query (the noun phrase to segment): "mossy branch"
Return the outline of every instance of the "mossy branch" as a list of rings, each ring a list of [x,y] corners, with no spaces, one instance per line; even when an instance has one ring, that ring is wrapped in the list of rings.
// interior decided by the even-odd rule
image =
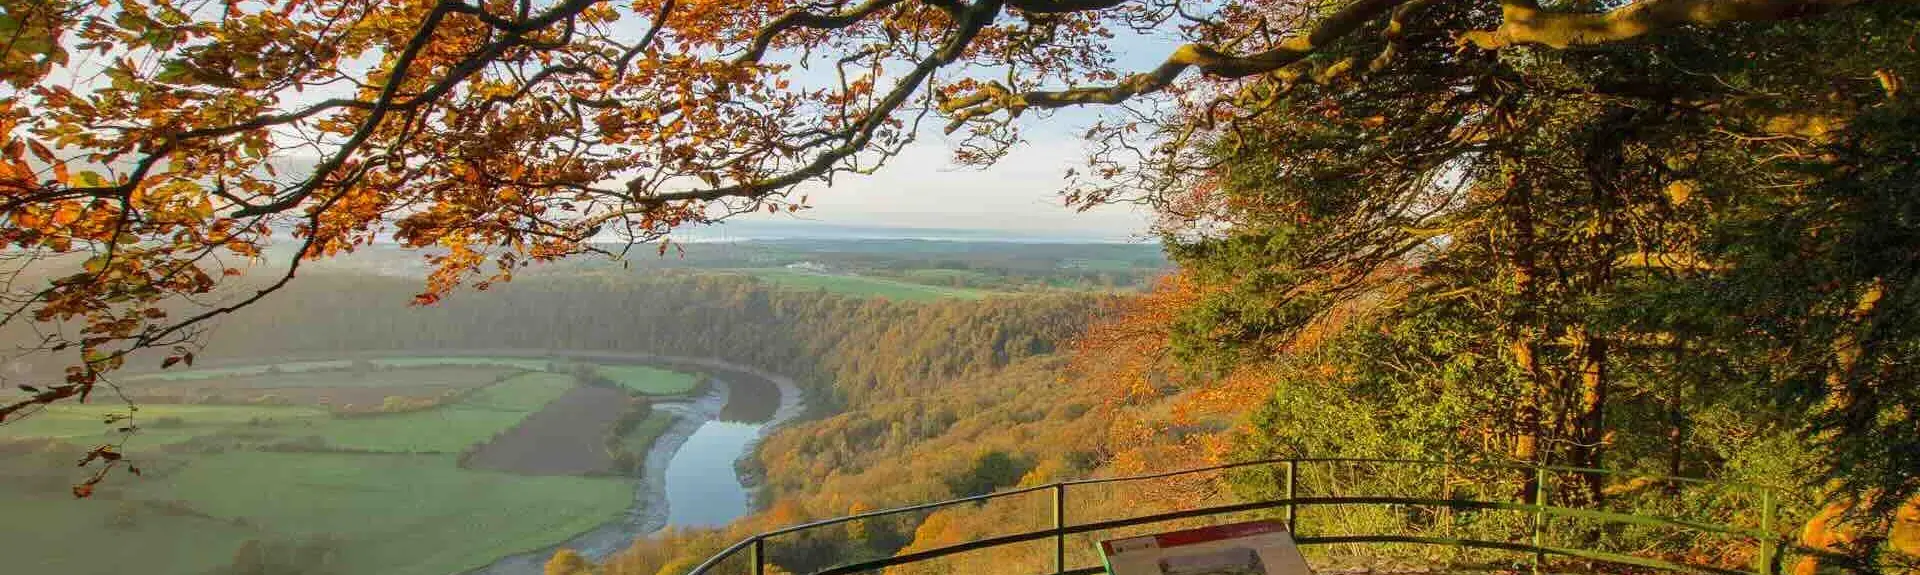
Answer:
[[[1556,12],[1541,8],[1536,0],[1502,0],[1502,23],[1497,29],[1468,32],[1460,36],[1461,44],[1491,50],[1520,45],[1541,45],[1559,49],[1624,41],[1664,29],[1688,25],[1713,25],[1734,22],[1750,22],[1784,20],[1813,16],[1869,2],[1910,2],[1914,0],[1643,0],[1605,12],[1589,13]]]
[[[1150,71],[1131,75],[1109,86],[1071,88],[1066,90],[1013,93],[1000,86],[992,86],[974,94],[941,102],[942,111],[953,117],[946,131],[952,132],[966,122],[1004,109],[1017,116],[1028,107],[1051,108],[1092,104],[1118,104],[1138,95],[1163,90],[1188,69],[1197,68],[1206,75],[1230,78],[1239,78],[1272,72],[1303,60],[1328,44],[1357,30],[1368,22],[1411,0],[1360,0],[1330,15],[1305,32],[1288,38],[1270,50],[1244,55],[1232,55],[1205,44],[1187,44],[1175,50],[1161,65]]]

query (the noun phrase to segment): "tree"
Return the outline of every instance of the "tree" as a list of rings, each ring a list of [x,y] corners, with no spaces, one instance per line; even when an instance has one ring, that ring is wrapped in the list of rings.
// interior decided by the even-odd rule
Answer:
[[[568,548],[559,548],[544,565],[543,570],[544,575],[591,575],[593,568],[592,564],[575,550]]]
[[[1183,151],[1195,167],[1179,173],[1185,191],[1159,200],[1171,209],[1172,252],[1203,294],[1171,323],[1174,351],[1193,365],[1222,372],[1251,363],[1279,364],[1282,381],[1247,442],[1258,455],[1370,455],[1376,450],[1569,465],[1736,475],[1756,440],[1688,445],[1689,423],[1732,413],[1766,437],[1805,441],[1820,461],[1768,481],[1789,484],[1817,476],[1812,499],[1854,508],[1877,523],[1920,490],[1913,459],[1893,455],[1920,440],[1907,424],[1919,398],[1907,372],[1915,342],[1907,331],[1914,246],[1912,208],[1915,104],[1900,80],[1920,67],[1909,41],[1916,14],[1909,6],[1882,6],[1814,20],[1657,35],[1623,45],[1449,53],[1448,45],[1509,47],[1531,33],[1446,36],[1431,29],[1487,29],[1498,16],[1459,3],[1418,7],[1421,22],[1386,42],[1393,59],[1375,67],[1383,41],[1361,35],[1315,45],[1324,62],[1370,62],[1363,79],[1301,77],[1245,93],[1258,107]],[[1579,497],[1605,496],[1595,477]],[[1511,4],[1498,31],[1516,22]],[[1654,9],[1643,2],[1614,13]],[[1345,422],[1342,411],[1369,415]]]
[[[946,482],[949,490],[955,497],[968,497],[987,494],[999,489],[1017,484],[1022,476],[1032,468],[1032,462],[1018,460],[1004,451],[994,450],[979,454],[975,459],[970,469],[955,477],[947,478]]]
[[[1094,172],[1073,185],[1067,198],[1081,204],[1134,199],[1169,206],[1163,192],[1191,184],[1194,144],[1265,111],[1258,103],[1299,82],[1337,83],[1413,55],[1408,36],[1446,37],[1446,47],[1421,42],[1420,50],[1468,54],[1461,65],[1501,52],[1617,44],[1677,27],[1808,18],[1856,6],[1905,6],[1900,0],[1645,0],[1601,11],[1543,7],[1529,0],[1476,1],[1429,19],[1426,0],[1362,0],[1320,3],[1250,0],[1195,6],[1175,0],[865,0],[807,4],[734,0],[624,4],[605,1],[291,0],[181,7],[165,1],[5,0],[0,30],[8,35],[0,76],[15,92],[0,105],[0,241],[8,246],[6,273],[25,289],[6,294],[4,324],[34,321],[67,325],[33,344],[74,358],[66,375],[0,407],[0,422],[34,407],[87,396],[136,350],[165,350],[162,366],[193,362],[195,337],[205,321],[260,301],[290,283],[305,262],[335,256],[387,236],[424,252],[434,271],[416,301],[429,304],[463,283],[485,288],[533,262],[610,249],[595,240],[655,241],[679,228],[754,210],[796,210],[809,203],[803,185],[873,170],[920,134],[920,121],[937,116],[962,137],[957,159],[988,164],[1012,151],[1023,112],[1083,105],[1136,104],[1134,120],[1095,126]],[[1115,30],[1162,31],[1190,40],[1152,71],[1125,74],[1111,67]],[[266,278],[246,278],[247,262],[272,256],[285,261]],[[1371,47],[1372,55],[1322,53],[1340,42]],[[1160,139],[1147,149],[1134,141],[1142,131]],[[1729,54],[1761,44],[1713,46]]]

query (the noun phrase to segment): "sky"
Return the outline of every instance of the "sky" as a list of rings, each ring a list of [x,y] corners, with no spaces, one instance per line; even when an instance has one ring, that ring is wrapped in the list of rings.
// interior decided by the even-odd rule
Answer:
[[[1066,126],[1085,127],[1092,114],[1060,114],[1045,126],[1037,125],[1032,139],[993,167],[982,169],[957,166],[952,162],[949,142],[943,137],[923,137],[873,175],[841,175],[830,189],[817,186],[807,190],[814,208],[791,215],[756,214],[744,220],[800,221],[847,225],[1002,230],[1015,234],[1049,234],[1123,240],[1146,235],[1151,214],[1132,206],[1107,206],[1083,213],[1064,206],[1060,196],[1067,168],[1085,163],[1083,143]],[[1085,121],[1075,122],[1073,116],[1084,116]]]
[[[1098,107],[1063,109],[1036,121],[1034,113],[1021,120],[1024,143],[995,165],[985,169],[957,166],[951,159],[956,138],[948,138],[939,130],[945,122],[929,118],[917,140],[873,175],[840,174],[830,189],[818,184],[801,187],[814,208],[794,214],[763,214],[741,217],[747,221],[812,222],[840,225],[982,230],[1004,230],[1013,235],[1035,234],[1095,238],[1112,241],[1147,239],[1152,216],[1147,209],[1133,205],[1105,206],[1081,213],[1064,205],[1061,196],[1068,168],[1085,165],[1086,145],[1079,135],[1107,112]],[[1152,69],[1181,42],[1166,32],[1139,33],[1116,28],[1116,38],[1108,43],[1122,72]],[[830,79],[828,68],[802,71]],[[631,18],[620,25],[645,25],[644,18]]]

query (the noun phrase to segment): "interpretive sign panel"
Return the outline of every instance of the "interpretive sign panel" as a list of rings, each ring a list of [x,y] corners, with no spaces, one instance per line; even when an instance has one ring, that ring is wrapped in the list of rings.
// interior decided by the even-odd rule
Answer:
[[[1099,546],[1107,569],[1111,575],[1310,575],[1311,571],[1283,523],[1263,520],[1214,526],[1104,541]]]

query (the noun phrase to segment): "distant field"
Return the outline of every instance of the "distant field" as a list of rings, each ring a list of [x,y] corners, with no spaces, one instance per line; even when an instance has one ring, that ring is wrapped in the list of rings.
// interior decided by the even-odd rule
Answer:
[[[103,418],[110,414],[136,414],[139,431],[127,442],[130,448],[149,447],[175,443],[217,431],[246,425],[254,421],[285,423],[329,418],[325,410],[303,407],[255,406],[140,405],[137,412],[129,412],[127,405],[104,402],[89,405],[70,405],[53,408],[0,428],[0,437],[38,437],[62,439],[82,443],[117,442],[122,436],[114,431],[116,426],[103,424]]]
[[[935,286],[887,279],[847,275],[821,274],[795,271],[783,269],[748,269],[738,270],[786,288],[804,290],[822,289],[828,292],[865,297],[882,297],[904,301],[928,301],[948,298],[979,299],[995,293],[984,290]]]
[[[297,405],[324,405],[340,411],[377,409],[390,397],[422,401],[452,396],[471,389],[486,386],[524,372],[519,370],[494,367],[440,366],[407,369],[379,368],[355,370],[261,372],[252,369],[230,377],[199,377],[167,380],[145,379],[123,383],[123,389],[130,398],[145,404],[171,403]]]
[[[172,480],[173,486],[153,495],[193,500],[201,510],[218,517],[244,517],[276,532],[332,533],[344,537],[341,572],[439,575],[475,567],[492,557],[550,544],[556,534],[582,532],[622,514],[633,493],[629,479],[562,477],[530,477],[458,469],[450,456],[383,456],[238,452],[212,456],[196,463]]]
[[[581,532],[621,515],[632,496],[632,480],[615,478],[529,477],[458,469],[450,456],[380,456],[236,451],[199,457],[179,473],[162,481],[122,480],[129,499],[190,502],[192,510],[214,519],[171,514],[120,501],[35,498],[0,487],[0,503],[8,507],[7,523],[34,527],[10,530],[0,541],[0,552],[16,569],[22,559],[35,560],[22,573],[124,573],[197,575],[229,562],[235,549],[248,539],[289,539],[324,534],[339,538],[336,573],[442,575],[483,565],[490,558],[551,544],[558,534]],[[125,528],[108,527],[123,507],[134,510]],[[76,539],[99,538],[98,547],[71,544]]]
[[[935,286],[964,286],[987,285],[998,279],[986,273],[970,270],[930,269],[914,269],[905,271],[902,275],[914,283]]]
[[[237,388],[350,387],[386,387],[428,385],[446,385],[475,386],[489,384],[503,376],[519,372],[519,370],[492,367],[436,366],[417,369],[380,369],[359,373],[346,370],[330,371],[301,371],[285,370],[280,373],[269,373],[251,370],[247,373],[218,377],[197,377],[177,379],[169,382],[184,382],[175,385],[203,385],[214,384],[220,387]],[[176,375],[189,375],[197,372],[184,372]],[[135,389],[149,386],[141,385]]]
[[[125,382],[174,381],[186,381],[216,379],[229,379],[253,376],[283,377],[310,372],[323,372],[311,374],[315,377],[330,377],[326,372],[344,372],[352,370],[355,361],[343,360],[300,361],[253,365],[199,368],[135,374],[122,377]],[[365,360],[375,368],[396,368],[467,367],[533,371],[546,371],[550,365],[550,360],[542,358],[467,356],[410,356]],[[301,384],[288,383],[276,385],[272,387],[293,387]]]
[[[636,425],[622,437],[621,445],[623,450],[637,456],[644,456],[652,447],[655,442],[673,423],[675,418],[672,414],[656,410],[650,414],[648,418]]]
[[[603,439],[619,419],[632,408],[632,397],[621,391],[602,386],[581,386],[570,389],[567,393],[538,411],[528,416],[510,431],[486,442],[467,460],[468,468],[501,471],[529,475],[576,475],[613,471],[614,454],[608,452]]]
[[[373,361],[379,369],[355,375],[333,361],[281,363],[273,375],[263,366],[195,370],[140,380],[133,387],[204,386],[257,392],[298,389],[373,396],[422,384],[472,387],[446,404],[415,411],[337,417],[322,406],[138,404],[138,432],[127,443],[129,453],[149,471],[143,478],[117,474],[95,498],[76,502],[64,493],[75,473],[65,452],[0,458],[0,532],[0,556],[31,559],[24,572],[201,575],[231,562],[235,551],[246,541],[289,542],[323,535],[337,539],[337,572],[436,575],[473,568],[499,556],[541,547],[621,515],[631,503],[634,479],[621,477],[529,476],[458,468],[456,454],[509,430],[578,387],[572,375],[546,372],[547,359],[415,357]],[[130,412],[123,403],[56,407],[0,429],[0,439],[44,437],[64,440],[75,457],[84,446],[120,440],[101,420],[109,414]],[[603,366],[609,378],[633,389],[657,393],[685,393],[698,381],[694,376],[635,366]],[[580,442],[604,453],[603,437],[548,437],[551,442]],[[648,420],[627,437],[653,439],[664,426]],[[99,538],[99,546],[72,544]]]
[[[197,369],[140,374],[125,377],[125,381],[175,381],[235,377],[267,374],[272,369],[288,374],[306,371],[343,370],[351,366],[351,362],[346,360],[330,361],[293,362],[277,364]]]
[[[78,500],[25,493],[5,485],[0,485],[0,507],[8,510],[4,522],[22,527],[8,530],[0,540],[0,557],[6,557],[9,572],[36,574],[138,573],[160,575],[199,575],[230,563],[231,553],[245,541],[263,536],[259,529],[221,520],[159,513],[128,502],[100,499]],[[133,524],[113,527],[115,518],[130,509]],[[74,541],[98,538],[97,546],[76,545]]]
[[[441,366],[486,366],[535,371],[546,371],[551,364],[551,360],[536,358],[514,358],[471,356],[419,356],[378,359],[370,360],[376,366],[407,368]]]
[[[457,452],[510,427],[573,387],[571,376],[543,373],[522,375],[479,391],[463,400],[444,407],[414,412],[338,418],[319,408],[278,406],[140,405],[136,413],[140,429],[129,444],[134,446],[170,444],[234,427],[245,427],[250,434],[271,436],[247,441],[251,444],[270,443],[274,441],[317,437],[325,447],[384,452]],[[109,413],[128,413],[126,405],[92,405],[84,406],[62,406],[9,425],[4,431],[5,437],[44,437],[92,441],[117,439],[110,426],[102,425],[102,418]]]
[[[478,391],[461,402],[462,407],[474,409],[488,409],[525,412],[535,411],[563,394],[575,384],[569,375],[542,373],[531,373],[519,376],[502,383]]]
[[[649,395],[676,395],[691,392],[699,382],[699,377],[690,374],[652,367],[631,365],[601,365],[596,368],[600,375],[631,391]]]
[[[396,453],[455,453],[511,428],[535,411],[573,387],[571,377],[554,374],[525,374],[480,391],[462,401],[441,408],[405,413],[346,418],[327,417],[298,420],[271,426],[268,430],[287,439],[315,437],[327,448]]]

